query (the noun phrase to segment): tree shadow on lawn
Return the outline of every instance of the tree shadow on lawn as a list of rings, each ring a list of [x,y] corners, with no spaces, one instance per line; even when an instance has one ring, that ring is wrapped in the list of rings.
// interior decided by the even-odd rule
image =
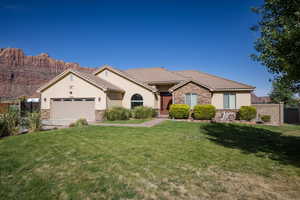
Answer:
[[[203,125],[200,127],[202,132],[208,135],[208,139],[216,143],[227,147],[239,149],[246,153],[252,153],[258,156],[263,157],[268,157],[274,160],[276,160],[284,164],[291,164],[295,166],[300,167],[300,137],[283,135],[279,132],[276,132],[264,129],[251,126],[244,126],[232,124],[210,123],[212,124]]]

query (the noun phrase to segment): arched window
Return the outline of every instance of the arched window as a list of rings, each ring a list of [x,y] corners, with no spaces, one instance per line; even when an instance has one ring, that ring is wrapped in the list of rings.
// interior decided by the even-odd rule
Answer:
[[[139,94],[134,94],[131,98],[131,108],[133,108],[137,106],[143,106],[143,97]]]

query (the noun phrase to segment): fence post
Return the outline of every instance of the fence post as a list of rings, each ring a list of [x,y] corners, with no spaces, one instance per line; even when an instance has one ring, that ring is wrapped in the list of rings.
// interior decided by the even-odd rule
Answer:
[[[279,122],[281,126],[284,122],[284,102],[280,102],[279,105]]]

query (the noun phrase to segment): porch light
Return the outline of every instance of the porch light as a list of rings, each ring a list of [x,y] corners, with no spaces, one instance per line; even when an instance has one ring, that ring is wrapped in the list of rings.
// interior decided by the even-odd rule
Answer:
[[[44,102],[46,102],[46,100],[48,99],[44,98]]]
[[[101,101],[101,97],[99,97],[98,99],[99,103]]]

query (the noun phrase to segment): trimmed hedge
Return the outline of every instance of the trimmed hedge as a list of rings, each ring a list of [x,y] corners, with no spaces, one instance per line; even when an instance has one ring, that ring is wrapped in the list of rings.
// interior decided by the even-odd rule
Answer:
[[[239,117],[239,119],[243,120],[250,121],[256,117],[257,112],[255,107],[251,106],[241,106],[241,108],[240,108],[238,113]]]
[[[127,109],[122,107],[115,107],[108,109],[105,113],[105,117],[106,119],[111,121],[120,120],[127,120],[129,119],[131,115],[130,110]]]
[[[203,105],[198,105],[194,106],[193,114],[193,118],[199,120],[210,120],[214,118],[216,113],[216,109],[215,106],[214,106],[210,104],[205,104]]]
[[[131,112],[132,113],[132,117],[138,119],[146,119],[151,118],[156,116],[156,112],[155,109],[154,109],[150,107],[142,106],[138,106],[134,108],[133,108]]]
[[[270,122],[271,120],[271,116],[269,115],[263,115],[260,117],[263,122]]]
[[[189,116],[190,111],[190,107],[188,105],[184,104],[173,104],[170,106],[169,115],[171,118],[180,119],[187,119]]]

